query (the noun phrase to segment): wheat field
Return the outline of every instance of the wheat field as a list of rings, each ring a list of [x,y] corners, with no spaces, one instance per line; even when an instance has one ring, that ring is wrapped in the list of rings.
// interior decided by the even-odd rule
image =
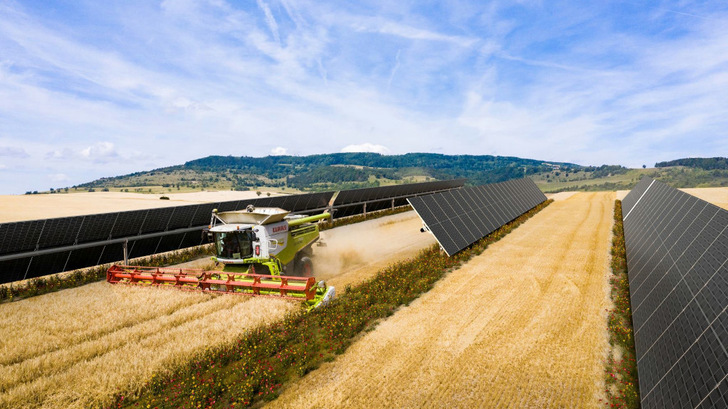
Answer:
[[[608,305],[608,266],[614,193],[580,193],[555,202],[497,243],[459,269],[448,274],[430,291],[380,324],[333,362],[325,364],[287,388],[271,407],[357,408],[361,407],[436,408],[442,407],[585,408],[602,406],[604,383],[604,360],[608,351],[605,310]]]
[[[714,204],[724,209],[728,209],[728,187],[717,187],[713,188],[689,188],[679,189],[687,193]]]
[[[0,407],[15,408],[88,408],[109,404],[115,394],[134,395],[150,377],[186,360],[199,351],[231,341],[248,329],[280,318],[297,308],[296,304],[284,300],[189,293],[176,290],[119,286],[101,282],[0,306]]]
[[[231,341],[248,329],[281,318],[288,312],[298,308],[298,303],[268,298],[252,298],[241,296],[222,296],[163,289],[117,286],[101,282],[6,304],[0,305],[0,407],[48,408],[101,406],[108,403],[117,392],[133,396],[147,380],[186,360],[197,351]],[[341,289],[347,284],[354,284],[371,276],[388,263],[411,256],[434,242],[432,236],[418,233],[421,223],[413,211],[325,231],[322,235],[328,243],[328,247],[316,247],[314,260],[317,278],[324,279]],[[194,262],[179,266],[190,268],[207,268]]]

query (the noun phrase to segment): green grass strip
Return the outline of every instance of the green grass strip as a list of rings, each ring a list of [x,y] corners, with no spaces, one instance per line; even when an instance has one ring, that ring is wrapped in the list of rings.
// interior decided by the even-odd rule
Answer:
[[[631,409],[640,407],[638,377],[636,361],[628,276],[622,214],[622,205],[620,200],[615,200],[613,236],[611,254],[612,258],[611,263],[612,275],[610,279],[611,291],[611,297],[614,308],[608,311],[608,323],[609,341],[611,346],[618,349],[621,359],[615,358],[614,354],[610,354],[607,360],[605,373],[607,402],[606,400],[605,405],[611,408],[627,408]]]
[[[284,384],[292,382],[326,362],[332,361],[352,344],[362,332],[373,328],[379,320],[391,315],[400,307],[409,303],[432,288],[436,282],[447,273],[483,251],[552,202],[548,200],[492,233],[453,257],[449,257],[434,246],[421,252],[417,257],[391,265],[378,273],[375,277],[354,287],[349,287],[328,306],[309,313],[300,312],[288,315],[283,320],[252,330],[230,345],[201,352],[186,364],[161,377],[155,377],[148,382],[137,399],[120,396],[112,407],[175,408],[245,407],[276,399]]]

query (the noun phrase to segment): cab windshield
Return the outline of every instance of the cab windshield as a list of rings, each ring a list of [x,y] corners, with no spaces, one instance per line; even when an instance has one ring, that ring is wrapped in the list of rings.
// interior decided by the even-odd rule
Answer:
[[[252,247],[253,235],[252,231],[248,230],[244,230],[242,231],[216,233],[216,241],[215,239],[217,257],[228,259],[243,259],[251,257],[253,253]]]

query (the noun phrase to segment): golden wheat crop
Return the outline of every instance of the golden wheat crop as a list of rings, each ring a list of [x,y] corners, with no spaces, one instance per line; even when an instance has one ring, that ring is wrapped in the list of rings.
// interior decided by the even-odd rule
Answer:
[[[287,389],[271,406],[276,407],[398,407],[402,408],[443,407],[583,408],[601,406],[598,399],[603,398],[604,361],[608,348],[605,310],[608,300],[608,253],[611,233],[614,193],[580,193],[555,202],[513,232],[459,269],[448,274],[430,291],[383,322],[335,360],[310,373]]]
[[[103,282],[79,287],[0,306],[0,407],[47,408],[94,407],[109,404],[115,393],[134,395],[151,376],[183,362],[204,349],[229,342],[249,328],[280,318],[297,307],[296,303],[273,299],[200,294],[163,289],[116,286]]]

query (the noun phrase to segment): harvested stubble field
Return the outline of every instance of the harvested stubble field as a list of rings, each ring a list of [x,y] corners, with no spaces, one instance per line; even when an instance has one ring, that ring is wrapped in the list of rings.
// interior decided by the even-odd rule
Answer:
[[[416,256],[418,252],[436,243],[433,235],[418,233],[423,223],[413,210],[403,213],[344,226],[322,232],[321,236],[327,247],[314,247],[315,274],[317,279],[323,279],[343,292],[346,285],[354,285],[370,278],[383,268],[399,260]]]
[[[251,298],[243,296],[216,296],[169,290],[112,285],[100,282],[7,304],[0,305],[0,407],[47,408],[93,407],[110,403],[118,392],[132,396],[151,377],[179,364],[201,350],[218,346],[234,339],[250,328],[282,318],[288,312],[298,309],[298,303],[268,298]],[[359,282],[376,273],[384,263],[411,256],[435,242],[431,236],[418,233],[420,222],[413,211],[337,228],[322,233],[328,241],[328,247],[315,247],[317,276],[326,279],[343,290],[343,285]],[[190,263],[184,267],[203,268],[199,263]]]
[[[604,395],[604,362],[608,349],[605,310],[608,304],[608,255],[611,233],[614,193],[580,193],[554,203],[490,248],[438,282],[432,290],[382,323],[334,361],[312,372],[287,389],[271,406],[276,407],[519,407],[599,407]]]

